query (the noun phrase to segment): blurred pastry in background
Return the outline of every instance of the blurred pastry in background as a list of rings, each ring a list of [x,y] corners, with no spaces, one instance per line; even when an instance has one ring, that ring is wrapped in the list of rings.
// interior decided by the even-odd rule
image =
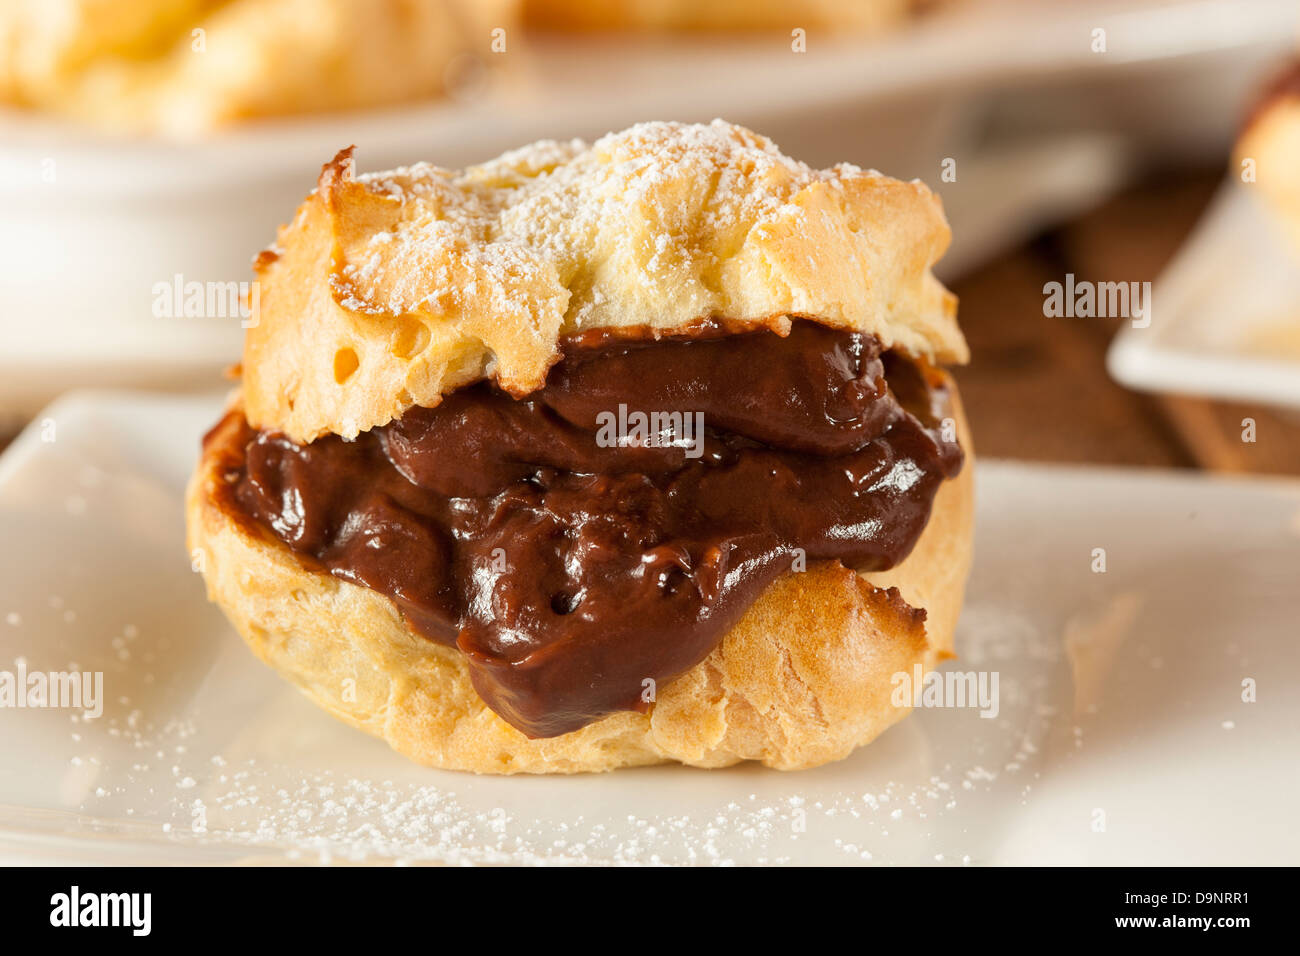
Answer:
[[[1300,59],[1296,59],[1270,83],[1248,121],[1236,149],[1235,166],[1245,182],[1252,182],[1262,200],[1285,224],[1295,243],[1295,248],[1300,252]]]
[[[0,103],[67,116],[118,131],[187,137],[251,118],[381,106],[447,94],[462,73],[487,59],[494,29],[515,25],[519,0],[7,0],[0,8]]]
[[[915,12],[936,4],[922,0],[524,0],[524,16],[527,26],[543,30],[706,31],[733,31],[804,28],[859,33],[875,32],[901,22]]]

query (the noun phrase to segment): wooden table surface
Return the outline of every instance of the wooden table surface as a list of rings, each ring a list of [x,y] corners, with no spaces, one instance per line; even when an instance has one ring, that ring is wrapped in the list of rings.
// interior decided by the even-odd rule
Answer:
[[[1193,227],[1221,179],[1222,169],[1154,174],[1090,212],[1043,235],[953,284],[960,301],[959,319],[973,350],[972,364],[956,372],[972,427],[977,455],[1054,462],[1198,468],[1216,471],[1300,475],[1300,413],[1187,397],[1143,395],[1115,384],[1105,371],[1105,352],[1122,319],[1048,318],[1043,315],[1043,284],[1071,274],[1096,281],[1154,281]],[[1256,442],[1241,441],[1243,418],[1256,420]],[[12,437],[0,435],[0,448]]]
[[[1139,394],[1115,383],[1105,371],[1105,353],[1123,318],[1044,318],[1044,283],[1063,280],[1066,273],[1095,281],[1154,281],[1192,229],[1224,175],[1221,169],[1152,175],[1082,217],[1061,226],[953,284],[960,299],[959,319],[972,348],[972,363],[956,373],[971,423],[977,455],[1070,463],[1201,468],[1216,471],[1300,475],[1300,413],[1196,398]],[[1242,441],[1242,421],[1248,417],[1256,421],[1255,443]]]

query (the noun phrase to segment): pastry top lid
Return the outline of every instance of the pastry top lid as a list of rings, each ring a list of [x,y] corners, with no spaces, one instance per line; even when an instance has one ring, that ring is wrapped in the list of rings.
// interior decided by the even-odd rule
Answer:
[[[245,409],[251,423],[306,442],[329,432],[348,437],[399,417],[411,405],[432,406],[453,389],[488,376],[516,395],[539,388],[567,335],[606,327],[665,333],[687,330],[704,318],[727,319],[729,328],[770,327],[782,332],[794,315],[875,335],[886,345],[937,362],[964,362],[969,352],[955,320],[956,300],[930,272],[951,238],[939,199],[926,187],[846,165],[818,171],[783,155],[768,139],[717,119],[710,124],[643,123],[594,142],[540,142],[459,172],[424,164],[357,177],[349,148],[324,166],[316,189],[257,263],[257,318],[247,334],[243,364]]]

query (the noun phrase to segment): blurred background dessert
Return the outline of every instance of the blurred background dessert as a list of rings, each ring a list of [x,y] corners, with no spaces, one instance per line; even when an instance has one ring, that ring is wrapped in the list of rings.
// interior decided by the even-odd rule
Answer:
[[[0,7],[0,100],[28,109],[54,113],[113,130],[190,137],[247,119],[382,106],[439,96],[485,63],[486,51],[478,41],[495,28],[514,27],[519,0],[10,0]]]
[[[517,29],[560,35],[577,32],[752,34],[797,29],[830,35],[862,36],[879,33],[934,5],[911,0],[547,0],[7,0],[0,8],[0,102],[23,109],[54,114],[117,132],[190,139],[250,119],[370,108],[440,98],[476,83]]]

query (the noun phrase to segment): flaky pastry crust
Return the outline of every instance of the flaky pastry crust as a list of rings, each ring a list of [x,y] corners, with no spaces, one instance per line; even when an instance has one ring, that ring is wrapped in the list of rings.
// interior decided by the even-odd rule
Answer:
[[[210,598],[220,605],[254,652],[331,714],[386,741],[400,753],[426,766],[485,773],[576,773],[673,761],[712,769],[750,760],[783,770],[802,769],[841,759],[907,715],[910,709],[893,705],[891,676],[949,657],[971,555],[973,498],[973,456],[959,403],[954,413],[967,460],[958,477],[940,486],[929,522],[910,557],[888,572],[860,575],[836,562],[815,562],[772,583],[706,659],[659,690],[651,714],[617,713],[564,736],[531,740],[491,711],[473,689],[462,654],[414,634],[388,597],[308,567],[288,547],[230,515],[221,505],[223,451],[234,439],[239,421],[229,418],[215,431],[187,491],[188,546],[200,559]]]
[[[331,432],[347,438],[390,421],[413,405],[434,406],[446,392],[486,376],[518,395],[540,387],[565,335],[594,328],[639,328],[665,333],[720,316],[739,326],[787,328],[792,316],[808,316],[828,325],[874,334],[886,345],[935,362],[964,362],[969,352],[955,320],[956,302],[930,271],[951,240],[939,199],[925,186],[844,165],[818,171],[784,156],[770,141],[742,127],[718,121],[708,125],[645,123],[589,144],[542,142],[457,173],[425,164],[358,178],[348,149],[323,168],[319,183],[270,250],[258,258],[259,320],[247,335],[243,361],[245,409],[254,427],[281,430],[302,443]]]

